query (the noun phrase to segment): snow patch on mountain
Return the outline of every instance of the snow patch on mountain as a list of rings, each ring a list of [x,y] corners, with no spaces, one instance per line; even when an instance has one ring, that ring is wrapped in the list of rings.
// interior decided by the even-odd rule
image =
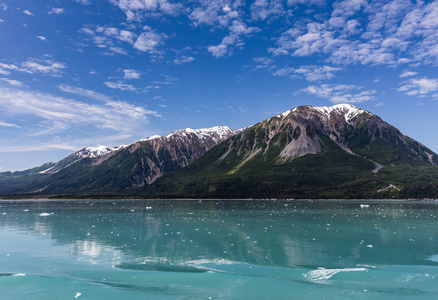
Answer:
[[[157,139],[162,137],[159,135],[153,135],[153,136],[140,140],[140,142],[141,142]]]
[[[330,117],[333,112],[337,114],[343,114],[345,119],[345,121],[349,121],[358,115],[366,111],[349,104],[337,104],[339,105],[330,106],[312,107],[313,109],[314,110],[330,118]]]
[[[175,131],[170,134],[166,136],[167,138],[176,137],[187,137],[190,135],[194,135],[198,137],[199,139],[212,138],[216,141],[224,139],[229,137],[234,134],[234,131],[229,128],[230,127],[224,126],[215,126],[215,127],[199,129],[194,130],[196,129],[187,128]]]
[[[78,156],[84,158],[95,158],[100,157],[109,153],[112,152],[119,150],[125,147],[124,145],[111,148],[101,145],[97,147],[87,147],[75,153]]]

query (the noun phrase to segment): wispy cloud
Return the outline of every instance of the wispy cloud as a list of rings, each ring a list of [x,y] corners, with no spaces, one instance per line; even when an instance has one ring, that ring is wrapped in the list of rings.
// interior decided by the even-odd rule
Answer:
[[[23,13],[30,16],[34,16],[35,15],[28,10],[23,10]]]
[[[46,41],[46,38],[43,36],[35,36],[42,41]]]
[[[260,29],[256,27],[249,27],[244,23],[238,20],[234,20],[232,24],[228,29],[229,31],[229,35],[223,38],[221,44],[214,46],[210,46],[207,48],[210,53],[217,58],[222,56],[231,55],[234,47],[242,47],[244,44],[242,36],[249,36],[254,33],[260,31]]]
[[[402,78],[411,77],[417,75],[417,72],[410,71],[404,70],[406,71],[403,71],[401,75],[398,77]]]
[[[303,76],[306,80],[311,81],[327,80],[331,79],[335,76],[335,72],[340,72],[344,68],[339,68],[328,66],[319,66],[311,65],[309,66],[302,66],[297,69],[288,67],[283,68],[279,69],[274,72],[274,76],[289,76],[295,78]]]
[[[162,45],[163,45],[164,41],[167,37],[167,35],[163,33],[159,33],[147,26],[146,26],[142,28],[144,31],[138,37],[133,46],[136,49],[143,52],[155,53],[158,52],[157,48]]]
[[[123,70],[124,74],[124,78],[127,79],[140,79],[141,77],[141,73],[135,70],[131,69],[127,69]]]
[[[125,83],[120,81],[116,82],[112,82],[106,81],[108,82],[104,82],[105,85],[110,88],[114,89],[118,89],[124,91],[135,91],[137,90],[133,85]]]
[[[285,15],[287,12],[283,4],[285,2],[281,0],[273,0],[271,1],[255,1],[251,4],[250,8],[251,14],[253,20],[265,20],[271,17],[279,17]]]
[[[91,4],[90,0],[74,0],[75,2],[80,3],[84,5],[90,5]]]
[[[323,84],[319,86],[308,86],[307,88],[299,90],[296,94],[305,93],[316,96],[320,98],[327,99],[331,102],[335,104],[342,103],[359,103],[367,101],[374,100],[374,94],[377,92],[374,90],[370,90],[360,91],[364,88],[356,85],[347,85]]]
[[[3,127],[9,127],[20,128],[20,126],[15,124],[5,122],[1,121],[0,122],[0,126]]]
[[[49,14],[61,14],[65,12],[64,8],[57,8],[53,7],[48,13]]]
[[[107,55],[118,54],[127,55],[128,51],[121,46],[127,45],[123,43],[127,43],[132,46],[137,38],[137,34],[131,31],[123,29],[120,29],[113,27],[97,26],[99,27],[85,27],[79,30],[79,32],[85,35],[87,39],[91,39],[97,47],[110,50],[110,52],[103,53]]]
[[[60,90],[83,97],[85,95],[100,101],[94,104],[87,103],[69,98],[56,96],[33,90],[26,91],[17,89],[0,87],[0,110],[17,119],[32,120],[32,123],[23,122],[9,126],[23,129],[22,138],[29,137],[57,137],[60,144],[69,144],[69,136],[78,130],[88,129],[84,131],[95,137],[108,135],[108,130],[116,135],[132,136],[133,130],[139,130],[147,124],[151,116],[158,117],[158,113],[141,106],[137,106],[124,101],[113,100],[103,95],[89,90],[67,86],[61,86]],[[3,122],[3,126],[10,123]],[[38,144],[36,139],[33,144]]]
[[[3,81],[7,83],[12,86],[21,87],[25,86],[24,85],[23,82],[16,80],[4,78],[0,78],[0,81]]]
[[[128,21],[140,21],[148,16],[152,16],[159,17],[165,15],[170,15],[174,16],[178,15],[183,12],[183,5],[179,3],[175,3],[165,0],[109,0],[112,4],[120,8],[126,15]]]
[[[178,65],[185,63],[187,63],[191,62],[195,60],[195,58],[191,56],[186,56],[184,55],[176,59],[174,59],[174,63]]]
[[[438,94],[432,94],[438,91],[438,79],[432,78],[427,78],[425,77],[420,79],[416,78],[413,78],[404,83],[398,90],[399,91],[407,94],[405,95],[422,97],[431,96],[434,98],[438,98]]]
[[[6,70],[7,72],[14,71],[22,72],[26,73],[35,74],[39,73],[55,77],[59,77],[63,73],[62,70],[66,68],[65,64],[48,59],[42,60],[34,58],[31,58],[26,61],[22,62],[19,64],[8,64],[0,63],[0,70]]]
[[[346,1],[336,1],[333,5],[333,10],[330,16],[322,20],[311,20],[304,22],[300,18],[276,40],[277,46],[269,49],[273,55],[288,55],[300,57],[306,57],[314,55],[324,55],[327,62],[343,65],[355,64],[374,65],[397,65],[415,61],[426,63],[438,63],[438,24],[436,16],[438,15],[438,2],[425,3],[421,1],[414,3],[408,0],[395,0],[384,3],[369,3],[365,1]]]

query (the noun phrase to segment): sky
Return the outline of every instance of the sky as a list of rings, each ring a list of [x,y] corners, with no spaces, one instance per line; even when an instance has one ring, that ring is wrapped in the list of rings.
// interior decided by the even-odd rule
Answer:
[[[438,1],[294,0],[258,0],[254,1],[200,0],[179,1],[165,0],[0,0],[0,171],[12,171],[32,168],[50,161],[55,162],[84,147],[104,145],[110,147],[129,144],[152,135],[165,135],[182,128],[205,128],[222,125],[235,129],[243,128],[300,105],[327,106],[347,102],[373,113],[438,153]]]

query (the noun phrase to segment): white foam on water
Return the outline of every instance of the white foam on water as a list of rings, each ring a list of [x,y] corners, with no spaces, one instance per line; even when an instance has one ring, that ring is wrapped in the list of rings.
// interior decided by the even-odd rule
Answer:
[[[52,214],[48,213],[42,213],[38,216],[49,216]]]
[[[205,266],[206,265],[211,265],[211,264],[219,266],[220,265],[231,265],[237,263],[235,262],[230,260],[224,259],[211,259],[213,260],[205,259],[198,259],[200,260],[196,260],[188,261],[185,264],[185,265],[194,267],[200,269],[207,270],[207,272],[224,272],[224,271],[213,268],[215,267]]]
[[[352,268],[336,269],[332,269],[318,268],[320,269],[311,271],[304,275],[308,280],[315,281],[321,281],[330,279],[333,276],[338,273],[343,272],[351,272],[366,271],[369,269],[365,268]]]
[[[13,275],[15,277],[19,277],[26,276],[26,274],[22,273],[18,273]]]
[[[211,264],[222,265],[229,265],[237,263],[235,262],[230,260],[224,259],[200,259],[198,260],[194,260],[185,262],[188,264],[195,265]]]
[[[75,299],[81,296],[82,294],[78,292],[77,292],[75,296]]]

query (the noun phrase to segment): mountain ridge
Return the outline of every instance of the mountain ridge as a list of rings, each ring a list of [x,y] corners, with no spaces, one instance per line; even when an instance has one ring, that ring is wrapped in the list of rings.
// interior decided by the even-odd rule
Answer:
[[[341,198],[362,197],[374,198],[419,195],[438,195],[438,157],[435,153],[370,112],[349,104],[340,104],[332,106],[299,106],[240,130],[232,130],[225,126],[218,126],[202,129],[185,128],[164,136],[153,136],[114,150],[105,147],[85,148],[75,153],[77,161],[64,160],[64,167],[57,171],[54,165],[47,165],[46,178],[21,190],[28,194],[115,195],[131,194],[136,197],[187,198],[203,197],[208,198],[272,197],[315,198],[337,197]],[[421,184],[426,184],[430,192],[423,192],[426,188]]]

